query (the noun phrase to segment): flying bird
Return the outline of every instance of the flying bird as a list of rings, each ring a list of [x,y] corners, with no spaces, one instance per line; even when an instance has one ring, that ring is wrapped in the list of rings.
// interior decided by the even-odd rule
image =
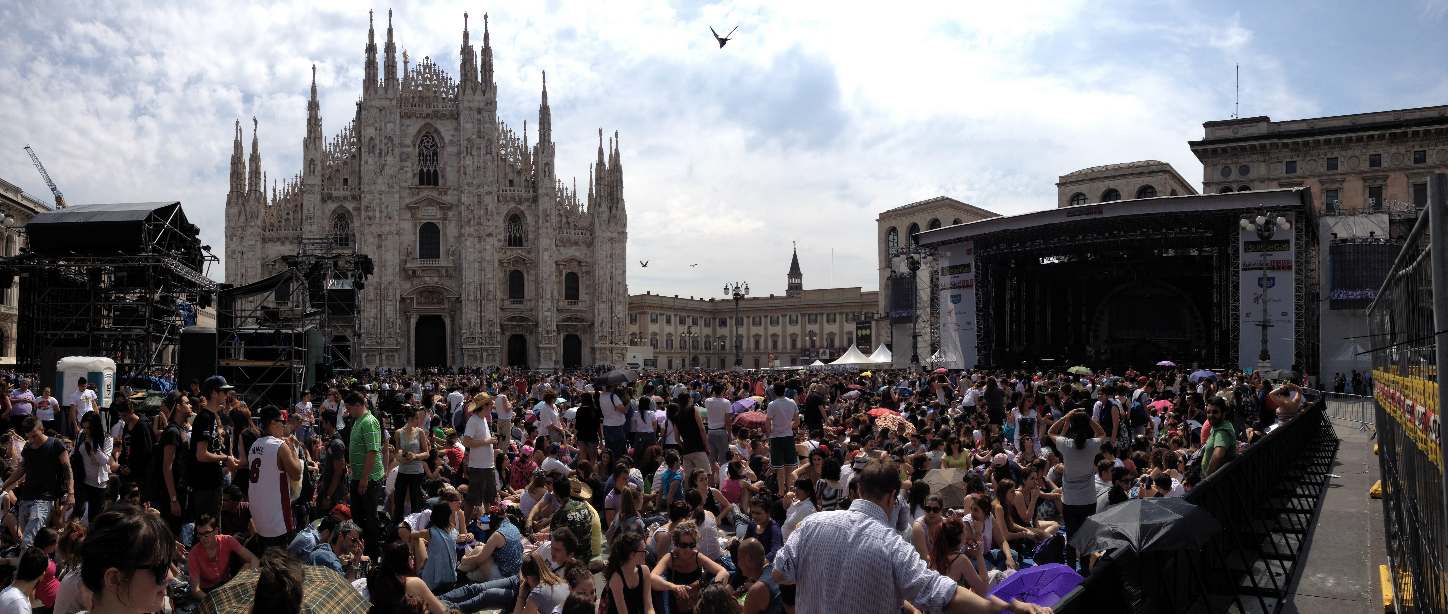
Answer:
[[[690,268],[693,268],[698,266],[698,264],[696,263],[692,264],[690,264]]]
[[[718,44],[721,49],[730,41],[733,34],[737,30],[738,26],[731,30],[728,34],[721,38],[714,29],[710,26],[711,32],[718,43]]]
[[[647,268],[649,261],[647,260],[640,260],[639,262],[642,268]]]

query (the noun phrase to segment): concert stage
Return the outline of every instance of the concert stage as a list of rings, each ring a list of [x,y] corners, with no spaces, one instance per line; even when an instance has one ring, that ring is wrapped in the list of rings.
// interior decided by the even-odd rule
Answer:
[[[964,367],[1007,367],[1048,358],[1095,367],[1146,368],[1161,360],[1206,367],[1258,367],[1265,341],[1273,368],[1287,369],[1295,365],[1317,372],[1316,239],[1308,190],[1296,188],[1253,192],[1130,200],[1053,209],[947,227],[919,234],[920,246],[933,250],[939,273],[936,283],[940,311],[952,310]],[[1264,234],[1241,224],[1259,217],[1270,222],[1280,218],[1289,225]]]

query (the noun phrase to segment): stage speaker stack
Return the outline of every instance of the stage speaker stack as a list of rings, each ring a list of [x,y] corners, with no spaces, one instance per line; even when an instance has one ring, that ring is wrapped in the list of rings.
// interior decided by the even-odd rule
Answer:
[[[216,329],[199,327],[188,327],[182,330],[177,361],[177,389],[188,390],[192,382],[199,384],[208,377],[218,373],[218,339]]]

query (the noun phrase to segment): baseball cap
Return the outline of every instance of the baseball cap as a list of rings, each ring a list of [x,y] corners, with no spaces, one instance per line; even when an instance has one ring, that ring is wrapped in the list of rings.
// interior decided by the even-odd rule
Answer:
[[[218,374],[209,377],[204,380],[201,386],[202,394],[208,394],[218,390],[224,391],[234,389],[234,386],[230,385],[224,376]]]

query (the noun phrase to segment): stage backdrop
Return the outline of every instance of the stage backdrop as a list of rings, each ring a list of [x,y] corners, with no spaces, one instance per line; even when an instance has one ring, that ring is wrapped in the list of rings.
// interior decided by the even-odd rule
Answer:
[[[1278,228],[1270,239],[1261,239],[1255,230],[1239,230],[1239,368],[1257,368],[1262,344],[1263,303],[1266,304],[1267,339],[1272,368],[1289,369],[1295,362],[1295,303],[1296,297],[1295,270],[1295,228],[1299,221],[1293,213],[1285,216],[1293,228]]]
[[[941,337],[952,333],[958,337],[963,368],[970,369],[976,367],[978,358],[975,285],[976,277],[973,242],[968,241],[943,246],[944,257],[940,259],[941,267],[940,306],[944,309],[952,309],[956,331],[940,330]],[[942,322],[949,322],[947,318],[942,318]]]

